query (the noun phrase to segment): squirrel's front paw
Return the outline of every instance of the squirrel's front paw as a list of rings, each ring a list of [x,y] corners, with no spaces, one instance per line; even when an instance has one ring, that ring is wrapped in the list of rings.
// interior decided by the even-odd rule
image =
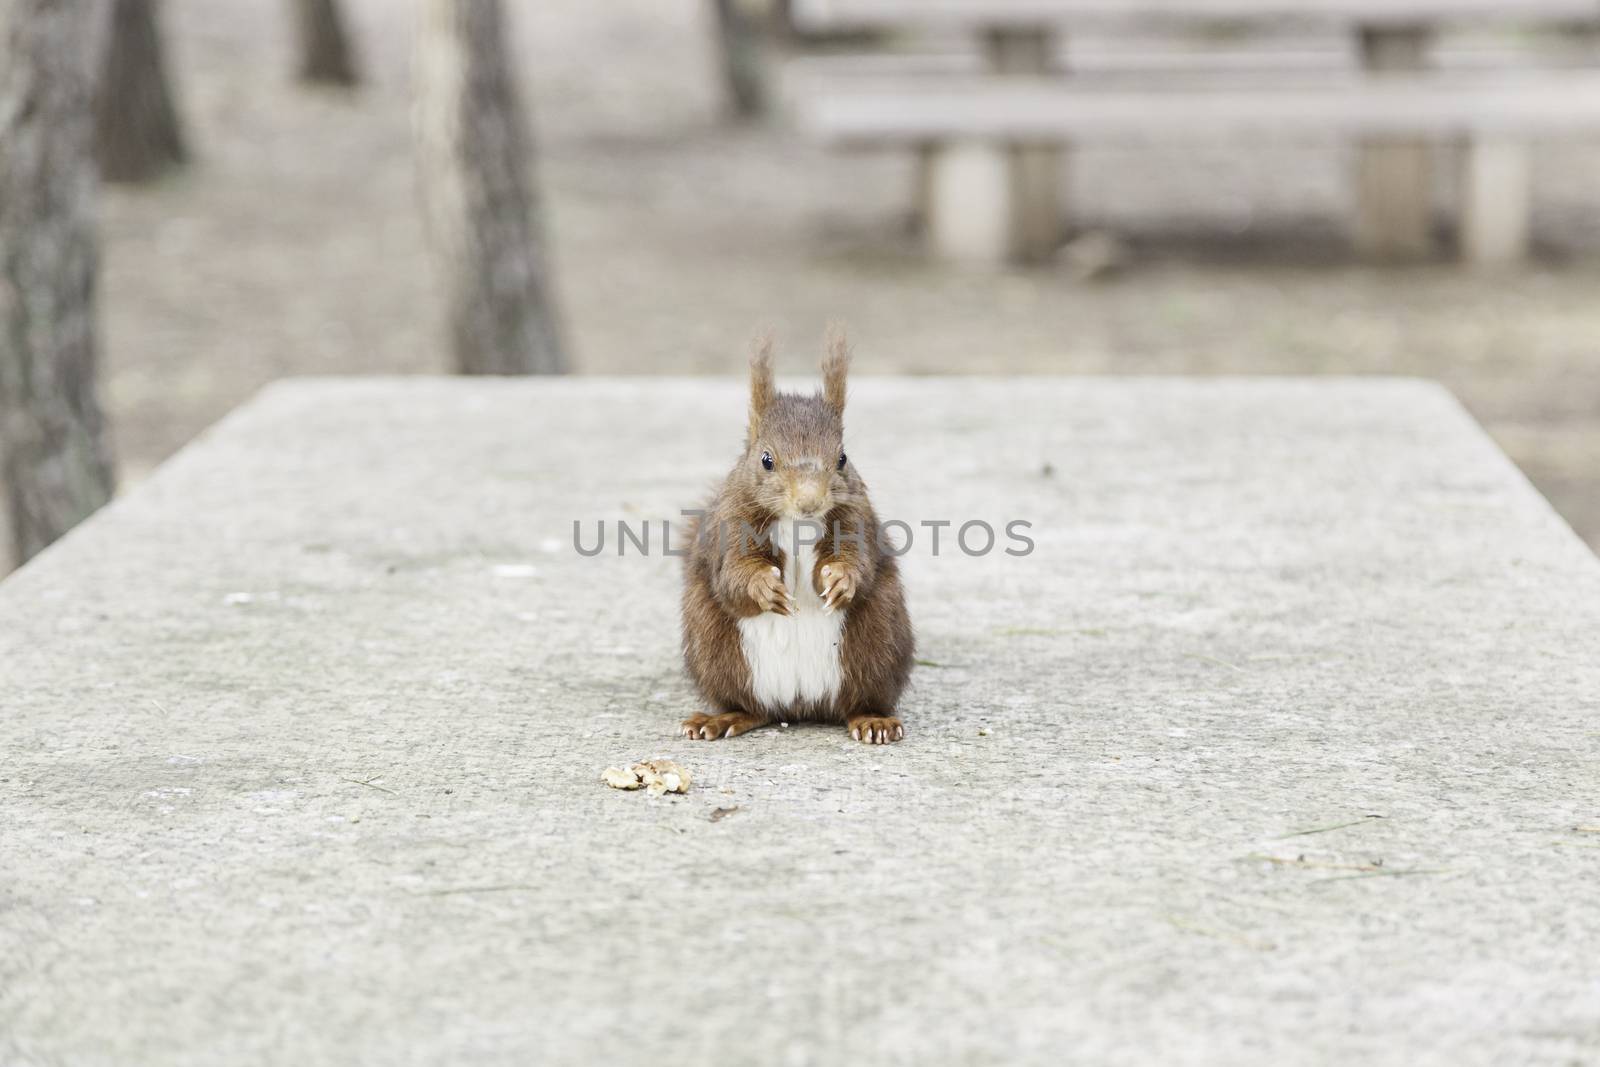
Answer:
[[[845,607],[853,598],[857,589],[857,580],[853,571],[843,563],[824,564],[819,570],[817,577],[817,591],[824,603],[825,610],[830,612]]]
[[[761,611],[785,615],[791,614],[789,595],[780,570],[777,566],[764,566],[752,576],[747,588],[748,595]]]

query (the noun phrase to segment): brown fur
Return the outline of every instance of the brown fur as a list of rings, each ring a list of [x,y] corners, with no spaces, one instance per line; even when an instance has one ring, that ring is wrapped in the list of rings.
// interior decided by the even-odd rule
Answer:
[[[842,419],[846,401],[846,385],[851,353],[847,339],[841,327],[830,324],[822,367],[825,404],[835,415]]]
[[[769,333],[760,335],[753,346],[750,358],[750,398],[749,419],[750,435],[758,433],[763,417],[772,405],[777,395],[772,368],[773,346],[773,337]]]
[[[771,338],[759,338],[751,356],[749,427],[743,455],[707,505],[703,518],[691,523],[682,602],[683,644],[687,670],[712,712],[685,720],[684,733],[697,738],[731,737],[777,718],[844,723],[861,740],[880,743],[899,739],[904,730],[894,713],[913,665],[914,638],[895,559],[877,542],[877,520],[853,460],[838,470],[850,348],[841,331],[831,331],[823,364],[824,391],[819,395],[778,394],[773,384]],[[736,621],[768,609],[787,613],[784,596],[771,589],[771,568],[784,566],[784,556],[764,536],[780,515],[809,504],[828,532],[819,543],[813,581],[819,596],[824,591],[823,567],[843,568],[850,579],[837,587],[850,592],[835,608],[845,613],[841,637],[842,684],[837,699],[818,705],[769,710],[754,702]],[[760,461],[764,451],[773,454],[775,470],[767,472]]]

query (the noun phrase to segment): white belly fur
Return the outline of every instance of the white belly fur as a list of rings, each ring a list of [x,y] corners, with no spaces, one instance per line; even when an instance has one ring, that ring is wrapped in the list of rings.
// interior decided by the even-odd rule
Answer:
[[[791,546],[793,524],[782,519],[776,541],[785,553],[785,579],[795,614],[784,616],[768,612],[739,620],[742,651],[751,676],[751,689],[757,701],[770,713],[780,713],[799,703],[828,702],[837,696],[842,683],[840,651],[844,611],[826,613],[811,581],[816,558],[815,546]]]

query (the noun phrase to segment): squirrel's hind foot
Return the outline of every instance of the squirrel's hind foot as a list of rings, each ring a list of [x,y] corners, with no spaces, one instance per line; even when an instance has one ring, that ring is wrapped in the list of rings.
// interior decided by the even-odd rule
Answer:
[[[697,714],[683,721],[680,728],[682,736],[695,740],[714,740],[734,737],[767,724],[767,719],[744,712],[734,712],[714,715]]]

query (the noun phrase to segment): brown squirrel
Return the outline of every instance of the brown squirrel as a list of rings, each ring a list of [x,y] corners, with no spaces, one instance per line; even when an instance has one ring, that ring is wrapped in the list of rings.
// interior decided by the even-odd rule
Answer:
[[[778,394],[773,381],[771,338],[759,339],[751,355],[749,424],[743,455],[690,528],[682,601],[683,645],[687,670],[710,709],[681,723],[684,736],[706,740],[729,738],[778,721],[819,721],[845,724],[852,738],[877,745],[901,740],[905,731],[895,711],[913,666],[914,640],[895,557],[885,550],[864,481],[841,447],[850,349],[842,333],[831,331],[822,367],[824,387],[821,395]]]

